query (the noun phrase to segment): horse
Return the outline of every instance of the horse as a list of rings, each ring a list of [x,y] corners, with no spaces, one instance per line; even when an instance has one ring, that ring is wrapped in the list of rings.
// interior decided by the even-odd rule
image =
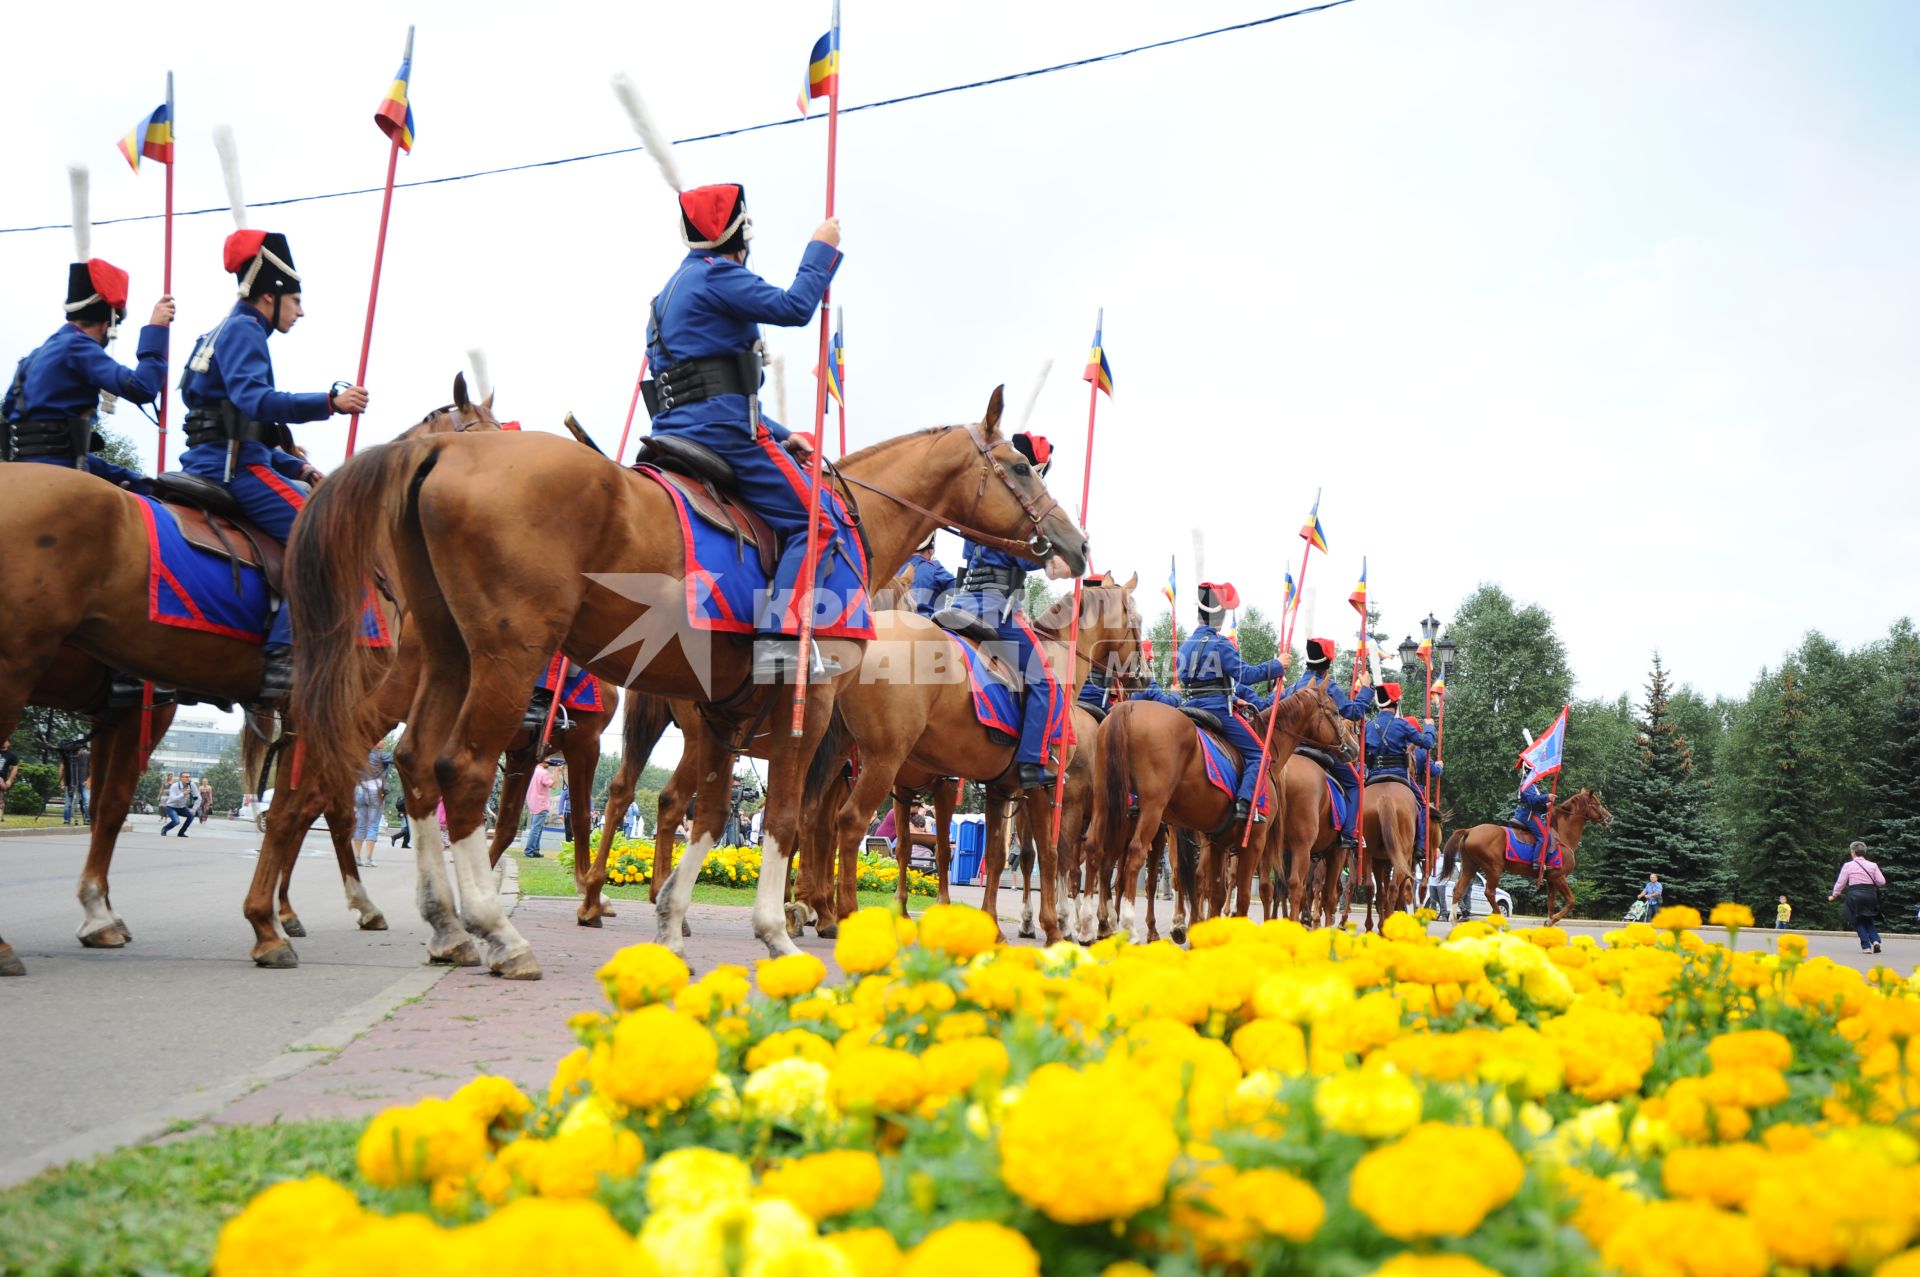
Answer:
[[[983,909],[996,918],[998,879],[1006,854],[1002,826],[1016,806],[1025,808],[1037,853],[1041,884],[1040,927],[1049,945],[1061,939],[1056,896],[1059,872],[1052,825],[1053,788],[1020,791],[1006,783],[1015,770],[1015,743],[980,722],[962,639],[948,634],[914,612],[888,611],[875,614],[875,638],[866,645],[858,678],[840,690],[837,703],[844,727],[859,744],[861,767],[848,803],[840,810],[837,834],[841,879],[838,905],[842,916],[854,907],[851,874],[872,811],[904,778],[907,791],[953,776],[989,783]],[[1070,707],[1095,663],[1131,648],[1137,661],[1141,619],[1132,599],[1138,576],[1123,584],[1102,578],[1059,600],[1032,624],[1042,639],[1042,658],[1063,676],[1077,597],[1079,612],[1072,681],[1059,684]],[[896,890],[901,909],[907,908],[910,840],[903,832],[897,847],[899,871]],[[940,854],[938,872],[944,897],[948,867]]]
[[[1089,840],[1100,858],[1103,914],[1112,888],[1121,892],[1118,925],[1131,933],[1137,877],[1161,823],[1212,835],[1226,832],[1232,821],[1233,797],[1210,782],[1195,720],[1173,706],[1151,701],[1128,701],[1114,708],[1100,728],[1101,775]],[[1321,686],[1311,684],[1274,702],[1271,744],[1258,792],[1263,798],[1275,794],[1276,760],[1288,759],[1302,742],[1329,749],[1350,747],[1334,704]],[[1237,907],[1244,917],[1250,906],[1252,869],[1264,854],[1273,827],[1284,815],[1283,803],[1276,802],[1272,821],[1255,823],[1252,845],[1239,855]],[[1256,720],[1256,732],[1265,732],[1265,711]],[[1259,760],[1243,760],[1242,765],[1259,765]]]
[[[1424,805],[1421,795],[1405,783],[1385,778],[1369,782],[1364,789],[1364,836],[1357,876],[1360,885],[1367,891],[1365,928],[1373,931],[1375,898],[1379,898],[1382,924],[1387,916],[1411,902],[1415,888],[1414,845],[1416,826]]]
[[[702,757],[696,832],[659,913],[658,942],[683,951],[681,926],[699,868],[725,820],[735,731],[801,699],[796,688],[754,686],[747,642],[715,642],[687,622],[684,546],[676,506],[661,484],[566,440],[544,436],[457,435],[386,443],[348,460],[314,496],[289,547],[289,587],[305,659],[296,664],[293,703],[308,731],[310,764],[323,783],[345,784],[354,772],[356,712],[375,675],[355,637],[361,583],[390,546],[412,623],[422,635],[422,675],[395,760],[404,780],[407,813],[421,834],[432,832],[435,803],[444,801],[459,887],[458,923],[487,943],[489,969],[507,978],[539,978],[539,962],[502,910],[484,859],[482,821],[495,763],[520,723],[526,694],[555,650],[598,675],[637,691],[696,700],[725,733],[687,735]],[[983,421],[895,437],[846,457],[825,480],[857,517],[871,576],[890,577],[937,527],[1047,559],[1058,553],[1076,573],[1085,566],[1085,538],[999,429],[1004,389],[995,388]],[[775,737],[754,933],[774,956],[798,951],[787,935],[780,898],[799,823],[801,780],[864,640],[828,642],[842,672],[812,685],[791,736]],[[498,518],[499,509],[531,509],[555,492],[566,493],[570,516],[561,530]],[[443,867],[434,863],[422,907],[444,915],[452,898]],[[861,509],[855,490],[880,499]]]
[[[1321,926],[1331,925],[1338,902],[1346,849],[1340,848],[1327,772],[1311,758],[1296,755],[1287,760],[1282,771],[1283,801],[1278,830],[1272,844],[1276,852],[1273,867],[1286,881],[1290,915],[1307,926],[1314,926],[1313,887],[1316,867],[1325,871],[1317,915]],[[1357,758],[1357,732],[1351,724],[1345,735],[1342,760]]]
[[[1576,851],[1589,821],[1609,826],[1614,818],[1597,793],[1585,788],[1557,805],[1553,821],[1554,837],[1563,854],[1563,866],[1545,869],[1543,876],[1547,890],[1547,922],[1550,926],[1566,916],[1575,901],[1568,881],[1575,868]],[[1450,901],[1450,916],[1457,918],[1476,872],[1484,876],[1489,909],[1495,909],[1495,891],[1507,863],[1505,857],[1505,824],[1483,823],[1457,831],[1447,839],[1443,852],[1442,878],[1450,877],[1460,856],[1465,856],[1471,869],[1463,869]],[[1565,908],[1556,911],[1553,904],[1558,897],[1565,900]],[[1515,871],[1525,873],[1524,865]]]
[[[557,746],[568,767],[570,793],[574,796],[564,832],[575,849],[573,870],[577,890],[582,890],[593,860],[589,850],[592,839],[592,789],[601,754],[601,738],[619,708],[618,692],[603,685],[603,708],[596,710],[556,710],[550,737],[545,726],[534,730],[523,725],[509,744],[503,761],[496,830],[488,851],[488,863],[495,866],[516,835],[535,766]],[[600,905],[589,914],[577,918],[581,925],[594,926],[613,912]],[[616,827],[609,814],[608,829]]]

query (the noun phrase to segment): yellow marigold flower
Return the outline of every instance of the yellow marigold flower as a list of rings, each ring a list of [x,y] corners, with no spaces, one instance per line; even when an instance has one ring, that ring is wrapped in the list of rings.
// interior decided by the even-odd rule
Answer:
[[[1188,942],[1192,950],[1198,951],[1250,940],[1256,932],[1256,926],[1250,918],[1235,916],[1221,916],[1204,920],[1193,925],[1189,931]]]
[[[883,1173],[878,1159],[871,1152],[843,1148],[790,1160],[763,1173],[760,1190],[765,1194],[786,1198],[817,1222],[871,1207],[878,1199],[883,1187]]]
[[[1263,979],[1257,987],[1255,995],[1255,1008],[1262,1017],[1286,1020],[1298,1024],[1317,1023],[1354,1000],[1354,989],[1337,966],[1331,963],[1313,963],[1281,969]]]
[[[1500,1277],[1496,1272],[1468,1256],[1456,1254],[1416,1254],[1412,1252],[1403,1252],[1370,1273],[1367,1277]]]
[[[387,1109],[373,1118],[363,1132],[357,1148],[357,1164],[364,1179],[383,1187],[430,1183],[446,1175],[463,1175],[485,1162],[489,1148],[486,1128],[468,1106],[441,1099],[425,1099],[411,1106]]]
[[[480,1175],[481,1195],[496,1205],[504,1199],[507,1186],[517,1181],[544,1198],[585,1198],[597,1191],[601,1175],[632,1176],[644,1162],[644,1150],[639,1136],[627,1128],[608,1125],[575,1130],[547,1140],[523,1138],[503,1148],[497,1160]]]
[[[1723,902],[1714,906],[1710,913],[1708,920],[1710,924],[1731,929],[1747,928],[1755,925],[1754,916],[1750,908],[1741,904]]]
[[[1464,1237],[1478,1228],[1488,1214],[1512,1199],[1525,1180],[1526,1168],[1507,1140],[1496,1131],[1426,1122],[1393,1143],[1373,1149],[1360,1159],[1353,1172],[1349,1193],[1351,1202],[1385,1234],[1400,1240],[1434,1237]]]
[[[1777,937],[1776,948],[1781,957],[1796,960],[1805,958],[1807,953],[1807,941],[1804,935],[1789,933]]]
[[[1741,1064],[1727,1067],[1717,1067],[1705,1078],[1704,1093],[1711,1103],[1737,1106],[1749,1109],[1763,1108],[1785,1101],[1790,1093],[1787,1081],[1780,1069],[1758,1064]]]
[[[718,1045],[712,1032],[686,1014],[655,1004],[624,1015],[609,1039],[594,1045],[588,1071],[595,1089],[611,1100],[631,1108],[679,1107],[703,1092],[718,1066]]]
[[[1702,920],[1698,910],[1690,906],[1680,905],[1669,905],[1656,912],[1649,924],[1656,930],[1677,932],[1682,930],[1696,929],[1702,925]]]
[[[1469,1029],[1453,1033],[1408,1033],[1385,1044],[1368,1057],[1369,1064],[1390,1066],[1413,1077],[1442,1082],[1472,1081],[1477,1078],[1481,1060],[1497,1039],[1490,1031]]]
[[[782,999],[795,997],[809,993],[826,977],[826,966],[817,956],[803,952],[760,961],[756,967],[756,981],[760,992],[769,998]]]
[[[706,1207],[748,1203],[752,1194],[752,1171],[746,1163],[727,1153],[701,1147],[687,1147],[664,1153],[653,1163],[647,1179],[646,1196],[649,1210],[658,1213],[689,1212]]]
[[[1715,1037],[1708,1045],[1708,1055],[1715,1069],[1732,1068],[1744,1065],[1754,1065],[1782,1071],[1790,1067],[1793,1057],[1792,1043],[1783,1035],[1775,1031],[1762,1029],[1730,1032]]]
[[[1279,1169],[1261,1168],[1242,1172],[1236,1176],[1225,1199],[1234,1211],[1250,1221],[1264,1234],[1298,1244],[1308,1241],[1317,1233],[1325,1217],[1325,1205],[1318,1192],[1304,1180]]]
[[[1539,1099],[1558,1091],[1564,1082],[1565,1068],[1559,1051],[1538,1031],[1522,1024],[1501,1029],[1480,1064],[1480,1077],[1487,1082],[1516,1087],[1527,1097]]]
[[[1062,1064],[1047,1064],[1036,1070],[1004,1118],[1000,1133],[1001,1175],[1009,1190],[1059,1223],[1076,1224],[1125,1219],[1164,1200],[1168,1174],[1180,1148],[1169,1117],[1116,1070],[1084,1074]]]
[[[1674,1081],[1663,1095],[1665,1124],[1679,1139],[1696,1142],[1741,1140],[1752,1130],[1752,1119],[1745,1109],[1736,1104],[1717,1101],[1709,1089],[1708,1079],[1699,1077],[1682,1077]]]
[[[1426,926],[1414,916],[1401,911],[1396,911],[1388,916],[1381,926],[1381,935],[1388,940],[1407,943],[1423,943],[1429,939]]]
[[[760,1118],[791,1126],[802,1125],[807,1119],[826,1112],[832,1075],[827,1066],[798,1056],[790,1056],[758,1069],[748,1076],[742,1090],[742,1098],[748,1111]]]
[[[1214,1264],[1242,1262],[1247,1247],[1267,1235],[1298,1243],[1310,1240],[1324,1221],[1325,1207],[1317,1192],[1305,1182],[1282,1170],[1240,1171],[1216,1162],[1182,1185],[1174,1200],[1170,1219],[1179,1237],[1192,1242],[1204,1261]]]
[[[782,1198],[765,1198],[749,1202],[733,1201],[704,1208],[651,1214],[642,1228],[639,1248],[656,1263],[662,1273],[683,1277],[841,1277],[845,1271],[839,1253],[818,1243],[813,1224],[796,1206]]]
[[[896,1277],[904,1258],[897,1242],[886,1229],[875,1227],[847,1230],[830,1234],[823,1239],[825,1244],[837,1250],[846,1259],[854,1277]]]
[[[855,975],[881,970],[892,963],[899,949],[899,942],[892,911],[878,906],[861,909],[841,922],[834,949],[835,960],[844,971]]]
[[[1612,1101],[1585,1107],[1577,1111],[1558,1126],[1552,1135],[1555,1147],[1561,1155],[1592,1149],[1610,1152],[1619,1150],[1624,1138],[1620,1107]]]
[[[1324,1051],[1343,1056],[1361,1056],[1398,1038],[1402,1030],[1403,1006],[1391,993],[1378,989],[1337,1008],[1315,1025],[1313,1042],[1316,1058]]]
[[[983,1084],[997,1087],[1010,1071],[1010,1061],[1005,1047],[998,1039],[989,1037],[972,1037],[930,1045],[921,1057],[926,1071],[928,1092],[944,1095],[961,1095],[970,1093]]]
[[[679,991],[673,998],[674,1007],[704,1021],[709,1021],[725,1013],[738,1010],[747,1003],[753,985],[746,968],[737,965],[727,964],[715,968],[700,980]]]
[[[904,1051],[880,1046],[864,1046],[842,1053],[832,1068],[832,1097],[841,1110],[851,1112],[903,1113],[913,1109],[925,1093],[927,1084],[926,1069],[920,1058]]]
[[[1568,947],[1569,939],[1567,932],[1561,928],[1553,926],[1542,926],[1522,930],[1516,934],[1543,950],[1551,951]]]
[[[1726,1209],[1743,1207],[1752,1194],[1757,1176],[1771,1156],[1762,1146],[1750,1143],[1731,1143],[1717,1146],[1680,1147],[1667,1154],[1662,1167],[1662,1184],[1669,1197],[1698,1199]]]
[[[325,1176],[313,1175],[303,1179],[276,1184],[262,1192],[221,1228],[212,1262],[213,1277],[279,1277],[303,1264],[318,1247],[361,1226],[366,1218],[355,1195]]]
[[[1796,1156],[1766,1160],[1746,1206],[1763,1243],[1781,1264],[1804,1269],[1865,1268],[1898,1252],[1913,1240],[1920,1218],[1913,1177],[1889,1179],[1889,1168],[1850,1151],[1817,1145]]]
[[[474,1230],[451,1230],[440,1227],[421,1214],[403,1214],[390,1218],[369,1214],[360,1225],[319,1242],[303,1256],[306,1262],[277,1271],[296,1277],[330,1277],[334,1274],[385,1274],[404,1273],[412,1277],[466,1277],[473,1265],[466,1236]]]
[[[1616,1099],[1638,1090],[1646,1072],[1651,1066],[1662,1028],[1651,1016],[1577,1004],[1566,1013],[1543,1023],[1540,1031],[1561,1055],[1567,1088],[1585,1100],[1596,1101]]]
[[[606,990],[609,1001],[622,1010],[632,1010],[645,1005],[669,1000],[689,983],[690,971],[681,958],[662,945],[648,943],[628,946],[618,951],[595,974]]]
[[[1300,1028],[1289,1021],[1273,1019],[1252,1020],[1234,1032],[1231,1042],[1232,1049],[1246,1072],[1266,1070],[1291,1076],[1302,1074],[1306,1069],[1306,1040]]]
[[[898,1277],[975,1277],[979,1274],[992,1274],[996,1277],[1040,1277],[1039,1255],[1023,1235],[1000,1224],[982,1221],[964,1221],[939,1228],[907,1254]]]
[[[834,1045],[824,1038],[806,1029],[791,1029],[773,1033],[762,1039],[749,1050],[744,1061],[744,1066],[748,1072],[756,1071],[778,1060],[797,1057],[824,1064],[830,1063],[835,1057]]]
[[[1399,1135],[1413,1127],[1422,1115],[1422,1095],[1412,1081],[1397,1072],[1381,1069],[1349,1071],[1322,1079],[1315,1090],[1313,1105],[1317,1117],[1330,1130],[1377,1140]]]
[[[1915,1248],[1886,1261],[1875,1268],[1872,1277],[1920,1277],[1920,1248]]]
[[[610,1127],[621,1114],[621,1109],[600,1095],[589,1093],[581,1098],[570,1107],[555,1134],[567,1134],[583,1130]]]
[[[459,1234],[472,1256],[484,1256],[487,1266],[500,1265],[500,1271],[533,1277],[558,1277],[586,1272],[621,1277],[653,1277],[655,1266],[602,1205],[593,1201],[523,1198],[512,1202]]]
[[[942,951],[955,961],[964,962],[995,948],[1000,938],[997,921],[979,909],[966,905],[949,904],[930,906],[919,920],[918,936],[921,946]]]
[[[487,1128],[501,1127],[510,1128],[518,1126],[522,1118],[532,1110],[532,1103],[511,1079],[495,1075],[481,1075],[458,1088],[451,1098],[452,1102],[467,1108]]]
[[[1643,1204],[1626,1215],[1601,1248],[1605,1264],[1630,1277],[1764,1277],[1768,1270],[1767,1252],[1749,1218],[1696,1201],[1656,1201]]]
[[[1152,1270],[1132,1259],[1114,1262],[1101,1270],[1100,1277],[1154,1277]]]
[[[934,1030],[935,1040],[941,1042],[950,1042],[986,1035],[989,1027],[985,1016],[976,1011],[957,1011],[942,1016]]]

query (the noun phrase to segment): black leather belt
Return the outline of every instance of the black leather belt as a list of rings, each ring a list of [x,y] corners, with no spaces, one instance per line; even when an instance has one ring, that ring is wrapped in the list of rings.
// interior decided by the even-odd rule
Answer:
[[[655,376],[642,384],[642,393],[651,418],[677,407],[697,403],[721,395],[733,394],[752,396],[758,393],[762,372],[758,352],[748,351],[737,354],[687,359],[655,372]]]
[[[990,591],[1012,596],[1023,590],[1027,572],[1020,570],[978,566],[966,569],[959,589],[967,593]]]
[[[75,417],[70,418],[30,420],[11,423],[5,431],[6,460],[23,460],[41,457],[56,457],[75,461],[104,445],[94,432],[91,418]]]
[[[1197,682],[1186,682],[1183,686],[1189,698],[1204,695],[1229,695],[1234,687],[1229,680],[1208,680]]]
[[[1404,754],[1393,754],[1369,757],[1368,766],[1373,769],[1397,769],[1404,770],[1408,768],[1408,757]]]
[[[256,422],[245,417],[228,401],[220,401],[213,405],[188,411],[183,424],[188,446],[231,441],[263,443],[271,447],[289,447],[292,442],[291,432],[285,424]]]

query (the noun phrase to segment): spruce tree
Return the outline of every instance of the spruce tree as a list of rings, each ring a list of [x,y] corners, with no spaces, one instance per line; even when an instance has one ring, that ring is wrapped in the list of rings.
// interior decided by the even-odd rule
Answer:
[[[1607,839],[1607,876],[1596,895],[1623,911],[1643,887],[1650,873],[1658,873],[1665,886],[1664,903],[1693,905],[1704,914],[1716,903],[1731,897],[1732,875],[1721,837],[1708,812],[1706,786],[1694,772],[1691,748],[1671,719],[1672,688],[1657,652],[1637,723],[1637,765],[1624,768],[1607,800],[1616,819]]]
[[[1905,621],[1895,626],[1889,657],[1886,716],[1883,736],[1864,769],[1869,782],[1873,813],[1867,838],[1870,857],[1880,864],[1888,880],[1888,897],[1895,917],[1909,920],[1920,903],[1920,640]]]
[[[1760,783],[1747,791],[1751,808],[1745,824],[1748,843],[1743,860],[1747,900],[1759,918],[1764,907],[1786,894],[1801,921],[1832,923],[1838,911],[1825,900],[1835,864],[1832,834],[1819,812],[1808,776],[1807,694],[1799,667],[1791,662],[1781,670],[1774,693],[1760,709],[1765,714],[1757,746],[1761,768]]]

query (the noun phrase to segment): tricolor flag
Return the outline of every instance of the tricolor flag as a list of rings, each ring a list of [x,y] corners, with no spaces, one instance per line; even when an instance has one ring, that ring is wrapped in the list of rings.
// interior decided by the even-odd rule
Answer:
[[[148,115],[141,118],[117,144],[117,148],[137,174],[142,157],[170,165],[173,161],[173,142],[170,107],[165,102]]]
[[[828,357],[827,380],[827,391],[834,401],[844,407],[844,379],[845,375],[843,333],[837,326],[831,337]]]
[[[1177,607],[1177,558],[1170,558],[1170,568],[1168,580],[1162,591],[1163,595],[1168,601],[1170,608]]]
[[[1564,742],[1569,710],[1565,706],[1547,733],[1539,738],[1519,756],[1525,770],[1522,787],[1533,784],[1540,779],[1561,770],[1564,759]]]
[[[797,106],[803,116],[808,115],[810,99],[837,96],[840,61],[840,33],[837,3],[833,25],[816,43],[811,51],[806,85],[798,99]]]
[[[1366,560],[1363,556],[1363,568],[1356,586],[1349,598],[1350,605],[1354,607],[1364,618],[1367,612],[1367,573]]]
[[[1237,649],[1237,621],[1233,613],[1229,612],[1225,624],[1220,631],[1221,636]]]
[[[1289,567],[1285,572],[1284,587],[1283,613],[1290,609],[1296,596],[1296,586]]]
[[[1103,318],[1097,324],[1083,379],[1092,383],[1111,398],[1113,393],[1113,380],[1109,363],[1104,352],[1103,341]]]
[[[1417,656],[1423,661],[1430,661],[1433,647],[1433,643],[1431,639],[1423,638],[1417,649]]]
[[[410,153],[414,142],[415,126],[409,98],[410,64],[410,51],[404,58],[388,92],[377,108],[374,117],[376,124],[387,137],[397,139],[400,149]]]
[[[1319,498],[1317,498],[1307,520],[1300,529],[1300,535],[1312,546],[1326,552],[1328,548],[1318,513]]]

